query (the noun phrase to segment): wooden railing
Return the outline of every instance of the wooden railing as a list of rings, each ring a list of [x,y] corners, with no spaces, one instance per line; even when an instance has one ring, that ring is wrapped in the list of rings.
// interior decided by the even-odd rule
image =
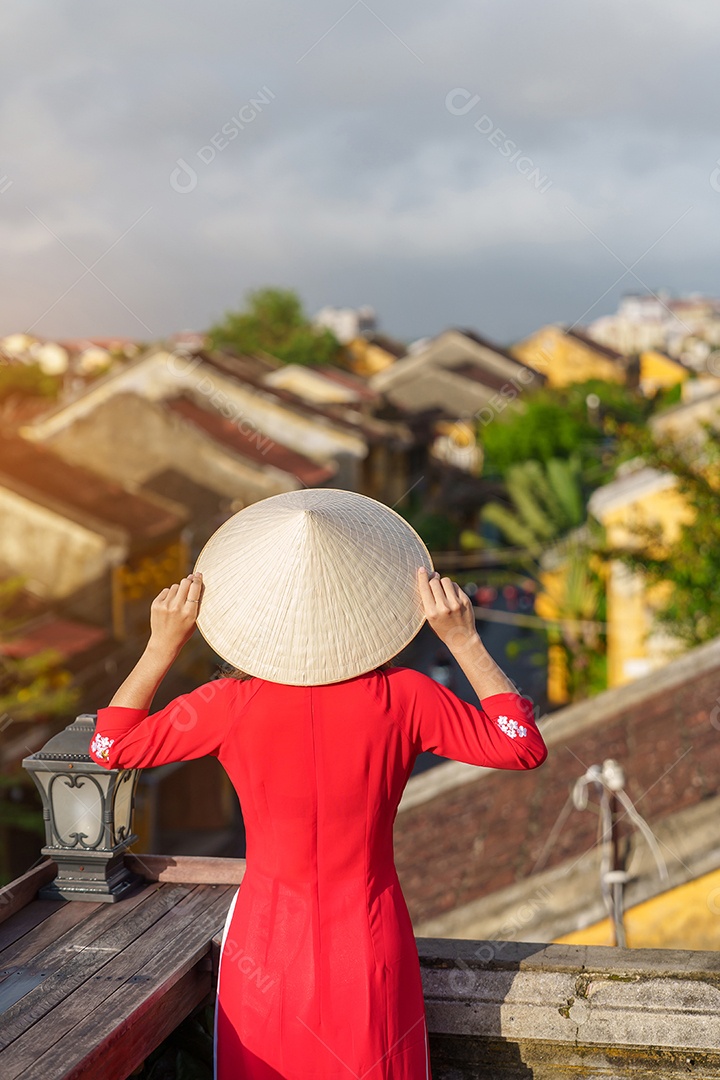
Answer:
[[[128,855],[129,868],[145,876],[145,885],[115,905],[81,901],[37,901],[36,892],[55,872],[49,860],[0,891],[0,1077],[4,1080],[123,1080],[200,1004],[212,1001],[220,934],[230,902],[244,875],[244,860]],[[430,1033],[433,1080],[571,1080],[598,1078],[653,1080],[720,1077],[720,961],[716,952],[689,952],[421,938],[417,939]]]

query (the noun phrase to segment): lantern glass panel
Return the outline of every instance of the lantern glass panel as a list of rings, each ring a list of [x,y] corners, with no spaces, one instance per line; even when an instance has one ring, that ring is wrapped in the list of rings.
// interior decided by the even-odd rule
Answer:
[[[114,825],[114,844],[119,843],[128,838],[131,832],[131,822],[134,769],[121,773],[115,792],[113,817]]]
[[[104,801],[104,791],[95,777],[87,774],[55,775],[50,782],[49,791],[51,802],[51,809],[57,834],[62,844],[71,847],[93,848],[101,844],[104,828],[103,815]]]

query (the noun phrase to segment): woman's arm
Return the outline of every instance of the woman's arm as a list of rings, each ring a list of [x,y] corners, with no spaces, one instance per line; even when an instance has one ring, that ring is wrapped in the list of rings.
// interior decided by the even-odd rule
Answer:
[[[466,593],[448,577],[441,579],[437,571],[429,575],[424,567],[418,571],[419,588],[427,620],[431,627],[452,653],[479,699],[502,693],[519,693],[516,687],[488,653],[476,629],[475,620],[472,604]]]
[[[420,592],[428,622],[454,655],[480,699],[480,708],[463,701],[451,691],[418,672],[405,671],[398,682],[399,695],[412,739],[419,751],[429,750],[442,756],[471,764],[506,769],[534,769],[545,761],[548,751],[535,722],[532,701],[521,695],[511,681],[488,654],[476,630],[473,610],[469,597],[450,579],[422,570],[418,573]]]
[[[220,753],[232,714],[255,690],[242,683],[243,694],[236,680],[226,679],[214,680],[172,700],[164,709],[148,715],[155,693],[168,670],[194,629],[202,585],[201,575],[190,575],[181,582],[162,591],[151,606],[151,636],[143,655],[107,707],[98,709],[96,729],[89,748],[91,758],[105,768],[143,768]]]
[[[132,671],[113,696],[110,705],[138,709],[149,709],[159,686],[184,645],[189,639],[194,631],[202,589],[202,574],[190,574],[179,583],[163,590],[152,603],[150,613],[151,635],[144,652]]]

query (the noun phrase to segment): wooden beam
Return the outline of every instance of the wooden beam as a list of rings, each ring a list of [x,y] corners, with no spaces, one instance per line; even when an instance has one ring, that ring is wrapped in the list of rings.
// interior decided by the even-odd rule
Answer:
[[[124,1080],[196,1006],[209,997],[213,988],[209,951],[210,937],[225,920],[232,897],[232,887],[197,886],[170,914],[102,968],[100,977],[78,989],[40,1026],[35,1039],[33,1029],[29,1030],[23,1048],[14,1043],[6,1059],[1,1059],[3,1080],[19,1080],[29,1074],[61,1080]]]
[[[140,855],[127,853],[124,858],[124,864],[130,870],[142,876],[149,881],[171,882],[193,884],[239,885],[244,877],[246,863],[244,859],[208,857],[151,855]]]
[[[93,1048],[83,1060],[71,1066],[70,1071],[54,1074],[64,1080],[96,1080],[100,1075],[106,1080],[126,1080],[130,1071],[141,1065],[149,1053],[163,1042],[193,1010],[205,1001],[211,1002],[212,987],[210,974],[197,963],[178,981],[157,998],[148,1009],[135,1011],[109,1029],[106,1037],[101,1044]]]
[[[0,889],[0,924],[8,919],[26,905],[35,899],[40,888],[54,879],[57,873],[57,866],[53,860],[48,858],[22,876]]]

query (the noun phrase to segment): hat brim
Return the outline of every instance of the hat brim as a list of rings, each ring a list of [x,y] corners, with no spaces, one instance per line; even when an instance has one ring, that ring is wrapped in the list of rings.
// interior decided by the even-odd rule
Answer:
[[[215,653],[231,666],[253,676],[290,685],[321,685],[344,681],[366,673],[391,659],[413,640],[425,620],[417,582],[417,568],[434,569],[429,551],[415,530],[396,511],[368,497],[339,489],[317,488],[283,493],[250,505],[225,522],[207,542],[196,561],[195,570],[203,574],[204,588],[198,616],[198,629]]]

